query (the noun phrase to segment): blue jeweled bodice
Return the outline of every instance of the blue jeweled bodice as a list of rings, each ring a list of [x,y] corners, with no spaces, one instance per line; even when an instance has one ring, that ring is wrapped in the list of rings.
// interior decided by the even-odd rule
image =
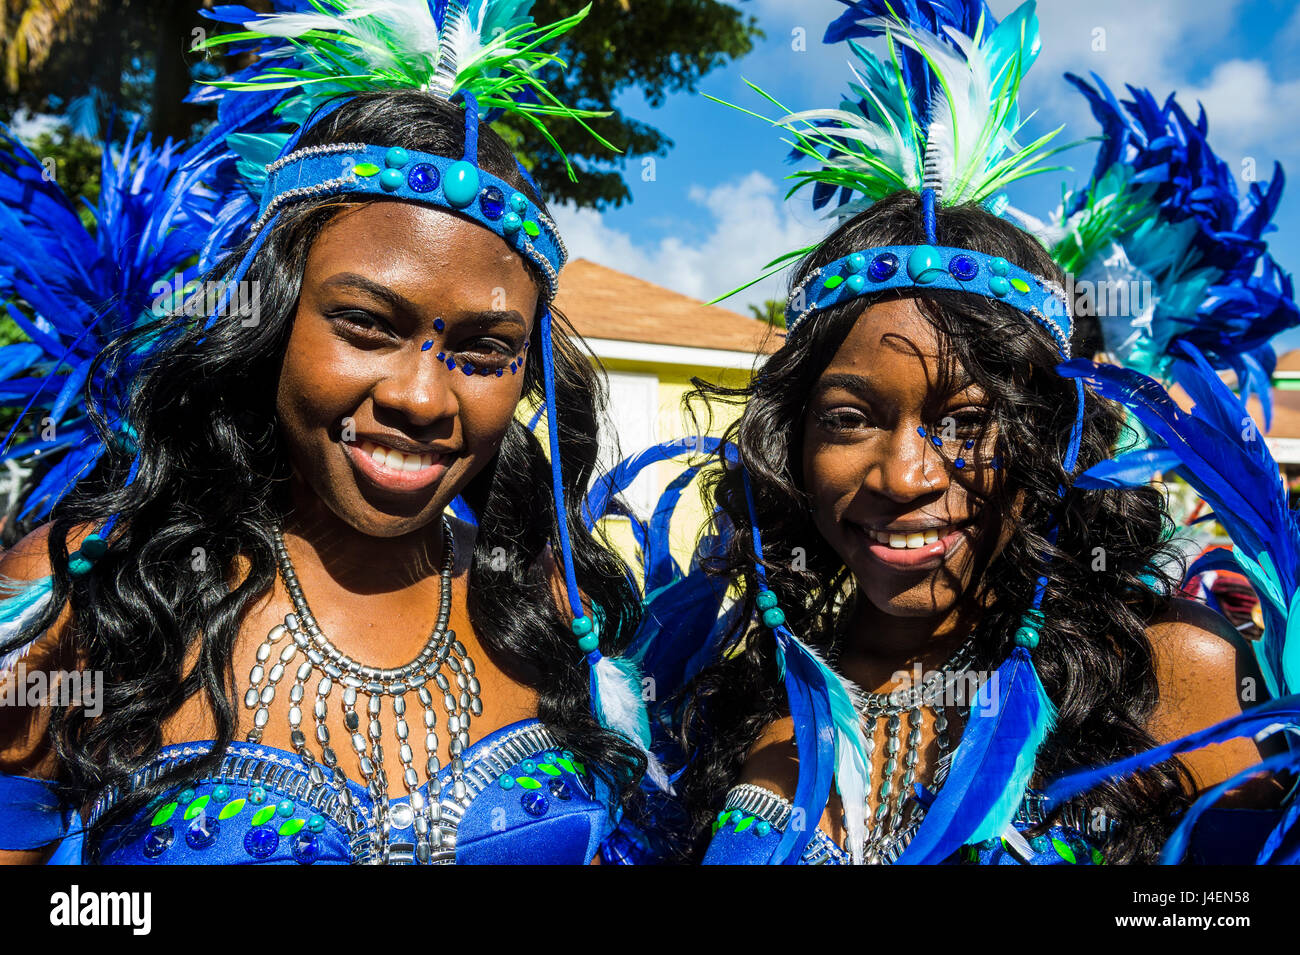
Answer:
[[[707,865],[765,864],[770,861],[792,816],[792,804],[779,795],[761,787],[748,784],[731,789],[724,809],[713,824],[713,836],[702,862]],[[1102,854],[1090,845],[1078,828],[1066,824],[1053,826],[1045,834],[1028,839],[1028,852],[1003,840],[990,840],[981,844],[961,847],[946,864],[1014,865],[1105,864]],[[800,865],[848,865],[850,855],[818,827],[799,858]],[[1013,822],[1016,829],[1022,831],[1043,822],[1045,805],[1041,794],[1031,790],[1026,795]]]
[[[67,845],[57,853],[62,860],[120,864],[338,864],[373,862],[374,804],[361,785],[348,781],[363,823],[350,833],[338,791],[329,783],[313,782],[298,755],[261,744],[232,743],[216,769],[166,794],[127,822],[115,824],[98,835],[94,846],[84,846],[78,859]],[[440,800],[443,815],[432,863],[545,864],[585,864],[591,861],[614,826],[607,788],[539,722],[531,720],[510,725],[473,744],[464,754],[466,791],[463,800],[452,799],[448,768],[438,775],[445,784]],[[390,800],[390,863],[414,862],[414,814],[407,798]],[[133,776],[128,787],[143,786],[171,768],[209,752],[210,741],[169,745]],[[115,788],[102,793],[94,802],[87,821],[95,824],[126,792]]]

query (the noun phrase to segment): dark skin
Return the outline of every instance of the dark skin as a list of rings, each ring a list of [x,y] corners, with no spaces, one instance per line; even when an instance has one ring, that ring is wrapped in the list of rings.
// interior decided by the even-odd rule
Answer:
[[[442,513],[493,457],[520,401],[524,378],[507,367],[525,350],[539,302],[536,281],[517,253],[487,229],[447,212],[411,203],[375,202],[344,207],[321,233],[310,251],[279,382],[276,413],[293,463],[293,511],[283,527],[286,545],[308,603],[324,633],[345,653],[370,665],[394,668],[412,660],[430,637],[441,595]],[[537,696],[517,661],[496,658],[480,643],[467,614],[466,594],[474,528],[454,521],[456,546],[450,625],[471,654],[482,688],[483,715],[472,720],[471,740],[536,715]],[[0,773],[52,778],[59,772],[41,713],[7,708],[0,718]],[[240,697],[260,643],[294,606],[278,575],[274,585],[244,616],[233,652]],[[419,471],[422,488],[392,487],[357,463],[355,456],[363,440],[403,451],[434,471]],[[206,698],[194,695],[164,723],[164,744],[212,738],[216,727]],[[26,580],[49,572],[44,528],[30,535],[0,559],[0,574]],[[290,675],[280,685],[262,743],[291,751],[287,716]],[[346,773],[359,780],[337,691],[330,698],[327,723]],[[403,794],[391,708],[381,718],[391,795]],[[418,702],[412,692],[408,699],[417,768],[424,768]],[[33,653],[46,660],[70,619],[68,610]],[[50,850],[0,853],[0,862],[42,862]],[[244,739],[253,715],[240,701],[235,739]],[[439,715],[440,758],[448,761],[446,723]],[[465,362],[493,373],[464,375]],[[240,560],[231,585],[243,577],[248,566]],[[436,357],[441,353],[457,362],[454,371]],[[70,549],[92,527],[73,534]]]
[[[974,427],[987,405],[978,385],[958,379],[946,395],[937,392],[938,335],[910,297],[873,305],[865,310],[811,391],[804,422],[803,472],[817,529],[853,573],[860,598],[855,616],[848,623],[837,668],[850,680],[867,692],[885,693],[909,686],[914,665],[924,672],[939,669],[969,635],[974,623],[965,594],[978,593],[977,556],[996,557],[1008,542],[1012,529],[978,500],[992,486],[991,451],[996,436]],[[1179,599],[1164,618],[1152,622],[1146,631],[1154,650],[1159,702],[1147,729],[1159,742],[1173,740],[1243,711],[1237,688],[1246,677],[1263,686],[1252,653],[1226,621],[1197,602]],[[747,759],[740,778],[793,799],[799,769],[792,722],[788,716],[767,726]],[[1199,793],[1264,758],[1249,739],[1210,747],[1182,757]],[[924,528],[949,541],[937,558],[904,567],[899,549],[921,558],[930,551],[882,545],[872,534],[915,533]],[[930,784],[939,754],[931,710],[926,710],[916,771],[917,781]],[[1267,805],[1277,788],[1269,781],[1236,789],[1221,805]],[[843,840],[842,809],[834,792],[819,826],[840,844]],[[941,448],[930,440],[944,418],[952,418],[952,430],[940,434]],[[885,751],[884,721],[876,734],[877,754]],[[956,743],[962,726],[954,721],[948,735]],[[953,467],[959,455],[965,467]]]

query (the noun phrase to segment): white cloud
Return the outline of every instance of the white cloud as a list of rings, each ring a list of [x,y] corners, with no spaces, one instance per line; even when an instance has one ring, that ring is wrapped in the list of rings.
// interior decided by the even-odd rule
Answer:
[[[708,218],[708,232],[696,241],[671,235],[652,243],[639,244],[627,233],[610,227],[598,211],[561,206],[554,210],[556,222],[573,258],[582,257],[702,300],[709,300],[761,274],[763,265],[782,253],[814,243],[829,231],[829,224],[817,220],[795,203],[784,204],[776,182],[756,171],[711,188],[692,186],[688,197]],[[745,305],[784,296],[784,276],[779,274],[723,303],[732,309],[744,311]]]

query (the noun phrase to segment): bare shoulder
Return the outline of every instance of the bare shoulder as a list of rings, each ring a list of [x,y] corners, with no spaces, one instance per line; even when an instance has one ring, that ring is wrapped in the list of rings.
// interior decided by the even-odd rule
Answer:
[[[769,723],[748,753],[737,782],[762,787],[789,801],[793,801],[798,786],[799,760],[793,720],[787,716]],[[843,839],[839,798],[832,787],[827,808],[820,822],[820,828],[838,842]]]
[[[1159,699],[1147,728],[1160,743],[1172,741],[1242,713],[1266,697],[1265,685],[1249,643],[1220,615],[1198,601],[1178,597],[1164,614],[1148,623],[1147,633],[1153,652]],[[1261,760],[1266,754],[1249,738],[1214,745],[1180,757],[1194,778],[1197,791],[1203,791]],[[1248,783],[1228,796],[1228,804],[1247,805],[1269,804],[1276,786],[1268,780]]]
[[[75,656],[64,638],[71,621],[71,609],[65,605],[56,621],[29,649],[18,665],[0,674],[0,718],[0,773],[52,778],[57,771],[57,760],[48,736],[49,706],[32,704],[25,689],[30,684],[33,673],[45,675],[76,668]],[[13,581],[31,581],[50,574],[49,526],[44,524],[0,555],[0,576]],[[84,524],[68,537],[72,550],[92,528]]]

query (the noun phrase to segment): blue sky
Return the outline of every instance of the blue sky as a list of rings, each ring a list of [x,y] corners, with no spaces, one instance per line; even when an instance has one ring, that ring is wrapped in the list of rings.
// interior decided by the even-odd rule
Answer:
[[[1059,141],[1070,142],[1098,132],[1083,98],[1062,80],[1063,72],[1097,73],[1115,90],[1127,83],[1148,87],[1160,100],[1172,90],[1193,115],[1198,99],[1206,107],[1212,148],[1237,172],[1243,193],[1252,167],[1260,180],[1269,178],[1276,159],[1299,181],[1288,186],[1269,242],[1285,270],[1300,269],[1300,236],[1295,228],[1300,202],[1300,60],[1287,55],[1300,47],[1300,3],[1279,0],[1042,0],[1038,4],[1043,50],[1021,90],[1022,115],[1036,110],[1029,134],[1065,125]],[[783,202],[787,148],[766,124],[696,95],[675,95],[656,110],[634,93],[617,102],[619,110],[657,126],[676,142],[672,151],[647,170],[634,160],[627,171],[633,202],[607,212],[557,210],[571,252],[699,298],[710,298],[749,280],[776,254],[814,241],[829,228],[803,197]],[[848,47],[822,45],[823,29],[844,7],[835,0],[751,0],[735,4],[756,16],[767,36],[748,57],[706,76],[701,91],[765,112],[743,80],[752,79],[793,110],[836,106],[849,81]],[[1063,186],[1084,184],[1096,149],[1086,143],[1061,157],[1073,170],[1046,174],[1018,185],[1011,198],[1018,207],[1044,219],[1058,206]],[[773,280],[727,303],[742,312],[748,302],[781,296],[778,282]],[[990,0],[993,13],[1003,18],[1019,5],[1013,0]],[[1299,331],[1279,337],[1279,351],[1300,346]],[[796,49],[800,29],[807,40],[804,52]]]

